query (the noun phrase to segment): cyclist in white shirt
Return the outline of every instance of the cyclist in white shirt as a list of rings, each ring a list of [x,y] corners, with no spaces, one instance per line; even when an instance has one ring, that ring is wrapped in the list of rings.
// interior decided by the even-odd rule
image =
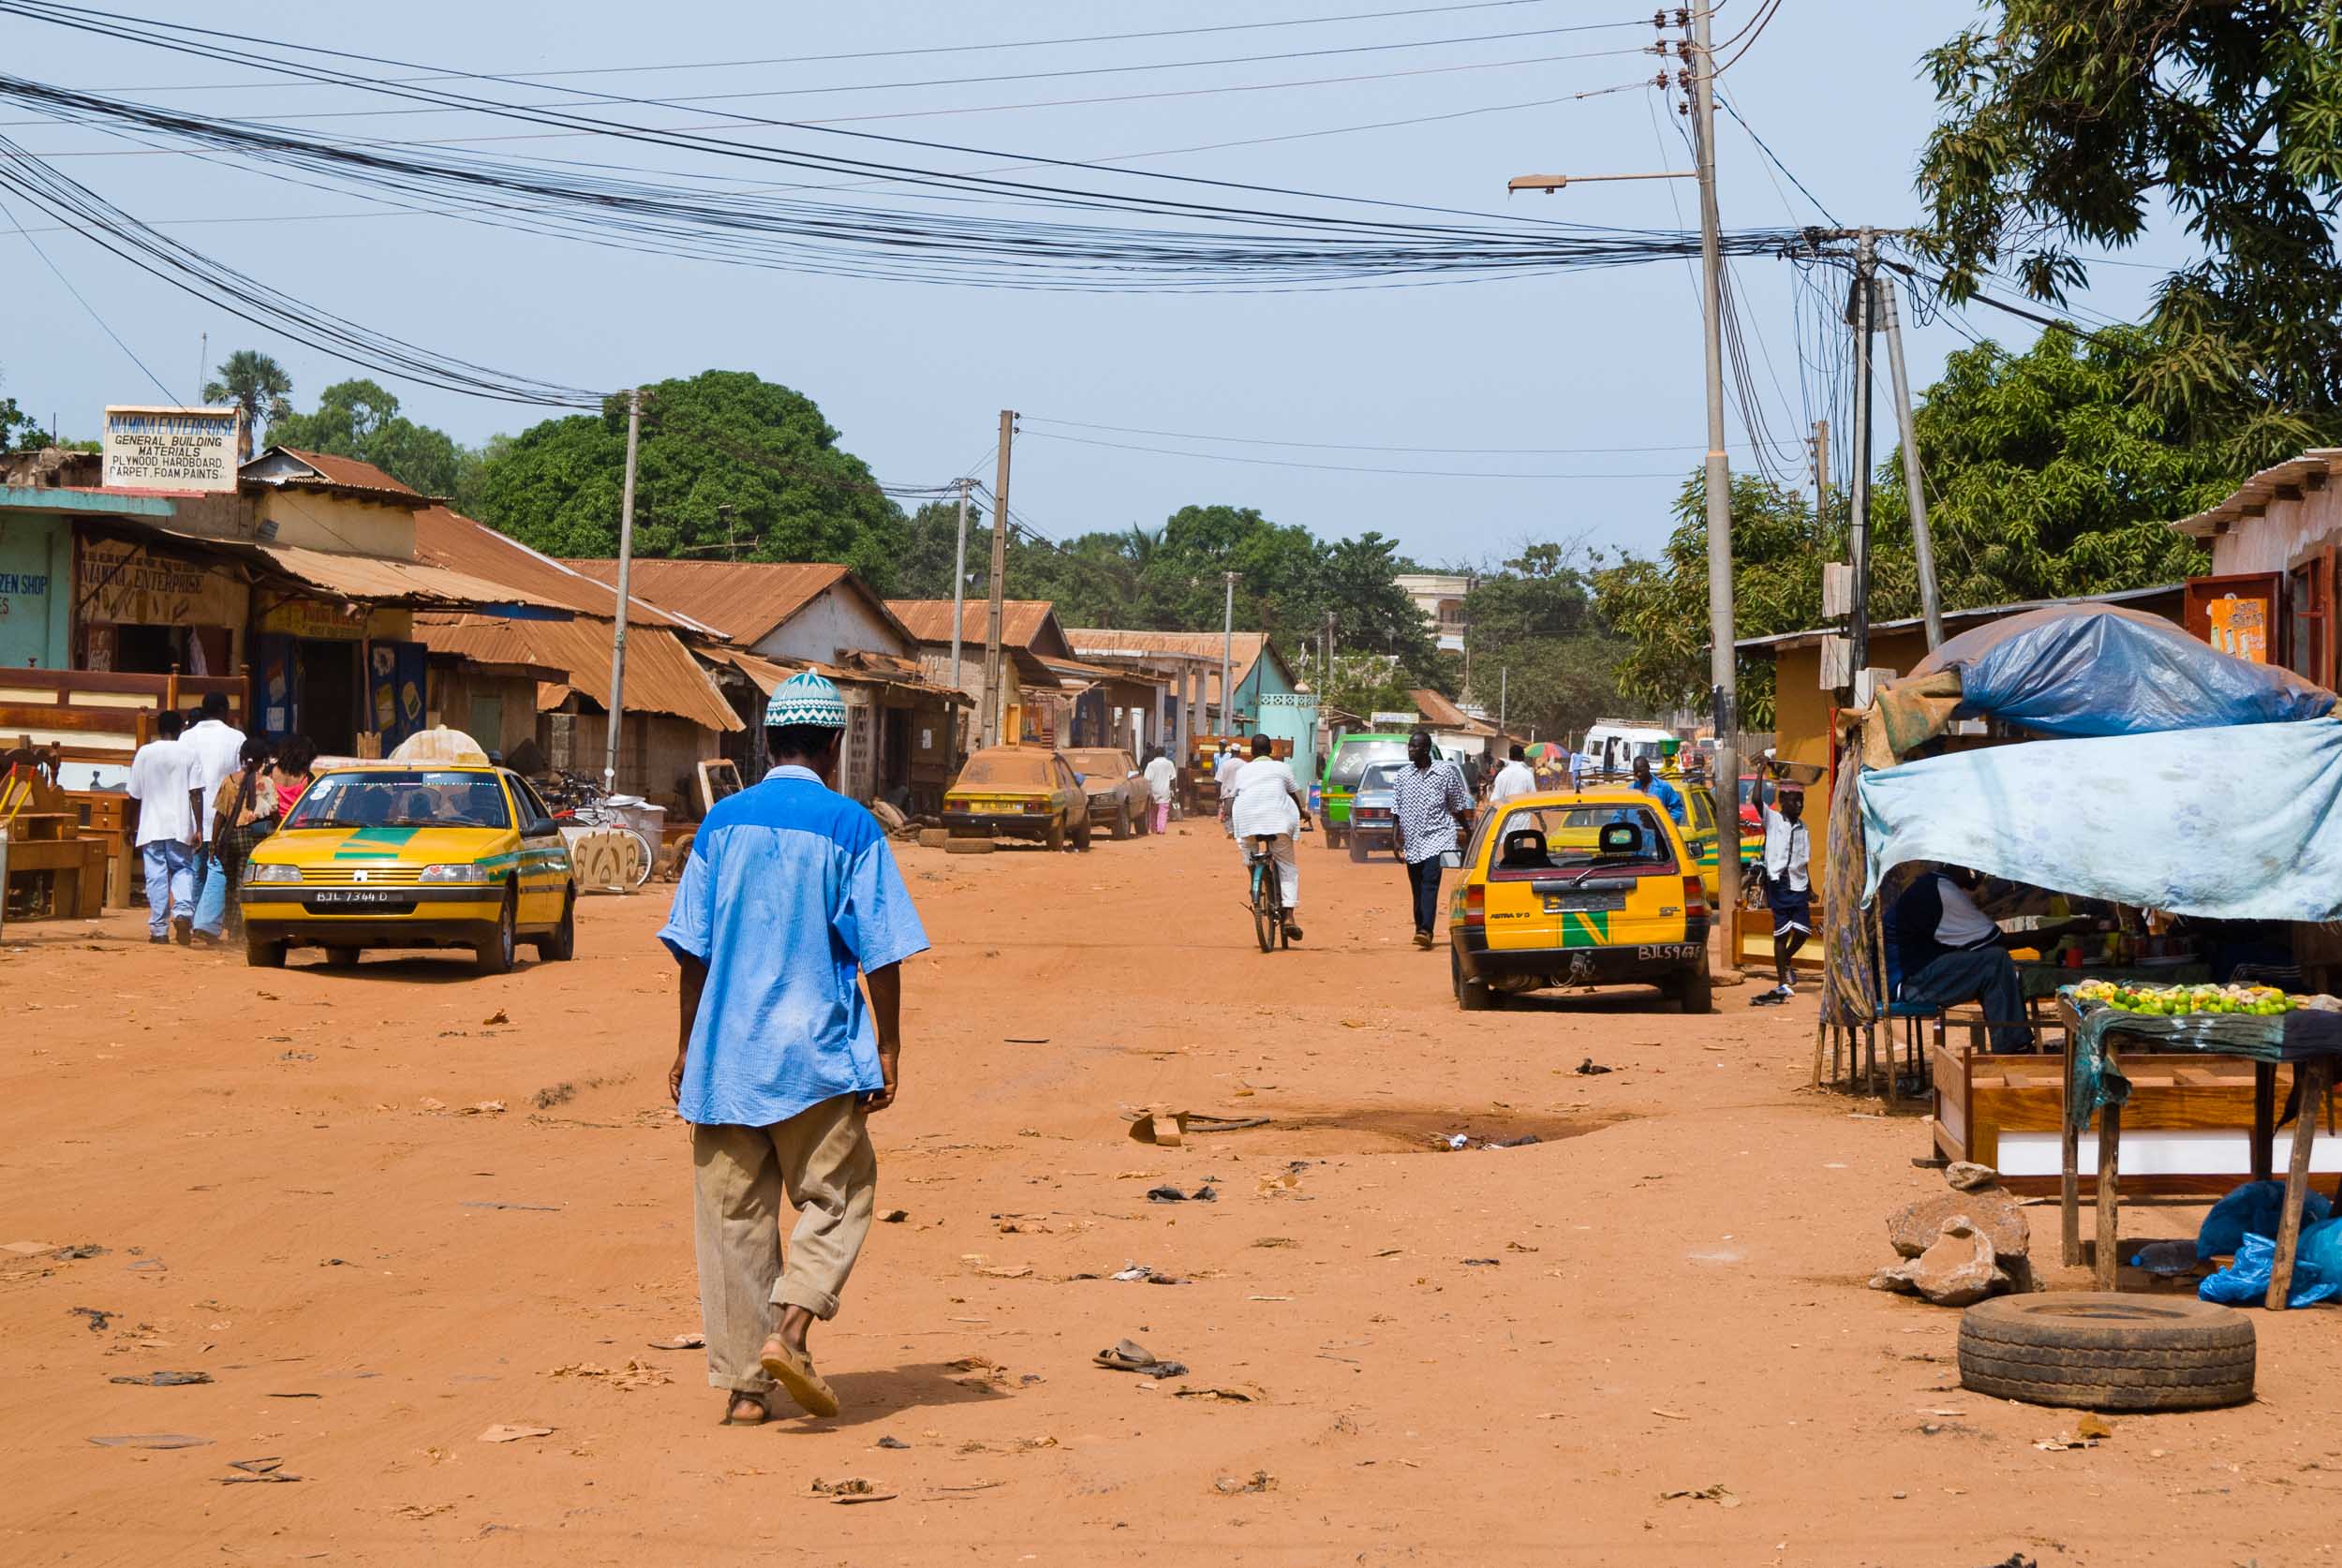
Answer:
[[[1271,757],[1271,738],[1263,732],[1251,738],[1252,758],[1228,777],[1222,786],[1221,818],[1228,824],[1249,866],[1252,838],[1258,836],[1271,837],[1270,854],[1279,879],[1285,912],[1283,934],[1288,940],[1299,940],[1303,933],[1297,922],[1298,876],[1294,836],[1309,818],[1306,800],[1288,763]]]

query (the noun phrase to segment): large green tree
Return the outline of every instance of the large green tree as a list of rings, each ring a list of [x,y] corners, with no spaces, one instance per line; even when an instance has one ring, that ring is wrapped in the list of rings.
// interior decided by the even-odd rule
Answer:
[[[2157,291],[2151,356],[2135,370],[2135,392],[2165,415],[2209,419],[2223,428],[2235,466],[2246,471],[2335,434],[2342,401],[2342,257],[2335,239],[2342,200],[2342,8],[2332,0],[1999,0],[1985,22],[1961,32],[1927,59],[1944,110],[1919,170],[1934,230],[1922,246],[1945,270],[1948,291],[1965,299],[2002,271],[2036,298],[2056,303],[2088,279],[2090,251],[2133,245],[2168,209],[2204,254],[2168,274]]]
[[[634,549],[645,555],[845,563],[882,592],[892,592],[908,535],[904,515],[807,396],[746,372],[710,371],[646,388],[638,466]],[[542,552],[561,556],[605,557],[615,555],[626,444],[627,402],[614,396],[600,413],[547,421],[516,436],[486,466],[479,501],[482,519]]]
[[[1623,706],[1618,671],[1626,650],[1601,617],[1588,570],[1595,562],[1555,541],[1528,544],[1495,570],[1476,573],[1463,603],[1464,638],[1473,672],[1474,697],[1494,717],[1501,715],[1517,733],[1534,730],[1540,738],[1556,738],[1582,731],[1597,717]]]
[[[221,364],[217,376],[206,383],[201,392],[208,405],[232,404],[243,411],[245,433],[258,449],[262,428],[292,413],[289,396],[293,387],[289,376],[273,357],[255,349],[242,349],[232,352]]]
[[[339,382],[324,389],[315,411],[277,417],[269,432],[272,444],[356,458],[374,464],[410,487],[433,496],[458,497],[482,461],[443,432],[402,417],[398,398],[368,378]]]

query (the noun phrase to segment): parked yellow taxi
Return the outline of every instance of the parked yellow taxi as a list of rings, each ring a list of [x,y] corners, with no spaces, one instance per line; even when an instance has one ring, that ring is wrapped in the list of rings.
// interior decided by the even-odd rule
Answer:
[[[1707,946],[1709,906],[1697,863],[1664,806],[1629,788],[1608,788],[1521,796],[1486,812],[1465,854],[1463,877],[1450,898],[1450,933],[1452,986],[1462,1010],[1485,1010],[1509,996],[1547,986],[1653,984],[1691,1013],[1712,1008]]]
[[[480,973],[502,973],[512,968],[519,940],[530,940],[545,961],[568,960],[574,953],[575,888],[566,842],[540,797],[521,777],[491,764],[362,763],[321,770],[275,832],[257,844],[245,869],[240,895],[249,964],[280,968],[290,947],[321,946],[333,967],[354,965],[366,948],[468,947]]]
[[[955,837],[1017,837],[1041,839],[1052,850],[1062,849],[1070,839],[1078,850],[1089,850],[1091,832],[1088,798],[1071,768],[1056,751],[1038,747],[1001,746],[976,750],[945,794],[943,819],[945,829]]]

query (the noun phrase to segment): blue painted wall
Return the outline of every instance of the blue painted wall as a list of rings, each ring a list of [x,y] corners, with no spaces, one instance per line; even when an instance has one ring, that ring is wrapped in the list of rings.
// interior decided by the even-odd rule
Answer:
[[[59,517],[0,517],[0,667],[62,669],[70,667],[71,534],[67,521]]]

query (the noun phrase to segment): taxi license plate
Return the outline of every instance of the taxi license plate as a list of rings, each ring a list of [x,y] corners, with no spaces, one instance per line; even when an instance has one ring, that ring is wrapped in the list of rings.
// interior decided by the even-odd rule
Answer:
[[[316,890],[305,895],[306,901],[314,906],[367,906],[411,902],[413,895],[411,892],[393,890]]]
[[[1566,891],[1541,895],[1545,913],[1589,911],[1621,912],[1626,909],[1626,894],[1623,891]]]
[[[1692,960],[1704,956],[1705,949],[1699,944],[1688,943],[1641,944],[1637,950],[1638,959],[1643,961],[1657,961]]]

